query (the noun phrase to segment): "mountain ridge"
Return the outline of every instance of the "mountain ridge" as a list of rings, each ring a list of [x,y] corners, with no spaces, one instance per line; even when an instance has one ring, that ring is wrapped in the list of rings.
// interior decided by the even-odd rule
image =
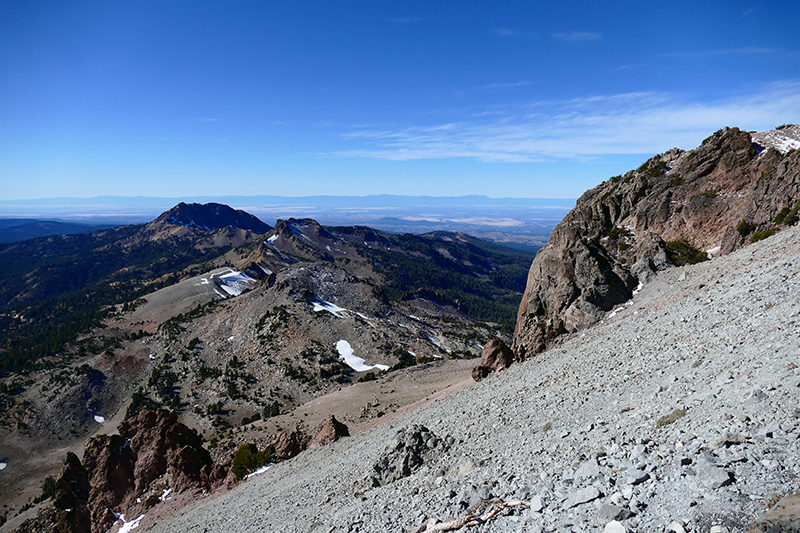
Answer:
[[[708,255],[726,254],[795,223],[800,202],[800,151],[790,148],[789,135],[800,135],[800,126],[789,126],[772,135],[765,134],[758,138],[766,145],[769,137],[786,151],[757,144],[750,133],[734,128],[719,130],[692,151],[674,149],[653,157],[636,169],[610,179],[583,194],[572,211],[559,223],[531,265],[525,294],[519,309],[514,345],[518,358],[524,358],[540,352],[566,334],[574,334],[597,322],[614,307],[630,299],[634,290],[659,270],[684,261],[688,255],[702,261]]]

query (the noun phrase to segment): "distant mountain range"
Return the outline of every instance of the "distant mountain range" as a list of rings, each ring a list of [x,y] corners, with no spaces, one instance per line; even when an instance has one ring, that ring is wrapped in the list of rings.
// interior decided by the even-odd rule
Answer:
[[[478,196],[445,197],[374,195],[370,196],[319,196],[297,197],[259,196],[194,197],[184,198],[124,197],[66,198],[0,201],[0,216],[19,218],[54,219],[87,224],[131,224],[148,222],[180,202],[195,203],[221,203],[250,213],[269,223],[278,219],[311,217],[323,224],[339,226],[364,225],[394,233],[422,233],[439,230],[463,232],[491,241],[533,250],[543,245],[553,228],[575,204],[573,199],[494,198]]]
[[[0,219],[0,243],[5,243],[21,241],[33,238],[51,235],[81,234],[114,227],[114,225],[104,224],[93,224],[69,222],[54,220],[20,219]]]

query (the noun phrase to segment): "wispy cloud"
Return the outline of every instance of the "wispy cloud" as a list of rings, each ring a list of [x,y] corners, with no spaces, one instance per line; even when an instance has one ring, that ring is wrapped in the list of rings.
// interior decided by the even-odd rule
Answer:
[[[615,154],[650,154],[662,152],[674,146],[691,149],[714,131],[724,126],[736,126],[750,130],[766,130],[786,122],[797,121],[800,116],[800,81],[776,83],[717,101],[696,101],[684,95],[658,92],[642,92],[591,96],[566,100],[532,102],[515,108],[495,108],[483,118],[471,110],[459,119],[439,124],[389,128],[359,129],[343,133],[343,139],[359,147],[327,154],[331,156],[400,160],[468,158],[491,162],[533,162],[558,159],[583,159]]]
[[[560,33],[554,33],[550,35],[557,41],[572,42],[586,42],[602,40],[602,34],[593,32],[577,32]]]
[[[512,82],[497,82],[477,87],[476,86],[476,90],[490,90],[512,88],[516,88],[531,85],[535,83],[533,81],[529,81],[523,80],[524,81]]]

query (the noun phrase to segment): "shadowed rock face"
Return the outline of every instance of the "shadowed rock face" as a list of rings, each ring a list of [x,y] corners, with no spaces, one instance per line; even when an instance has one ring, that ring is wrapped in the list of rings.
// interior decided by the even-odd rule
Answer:
[[[212,462],[209,453],[202,446],[202,438],[177,420],[177,413],[165,410],[145,410],[135,417],[122,423],[119,428],[119,434],[97,436],[87,441],[83,463],[72,453],[68,453],[56,484],[55,508],[59,510],[56,519],[59,532],[106,532],[116,520],[115,512],[131,516],[157,503],[163,489],[169,488],[177,492],[193,489],[208,489],[216,480],[212,472]]]
[[[784,153],[754,143],[749,133],[727,127],[706,139],[700,147],[688,152],[676,148],[650,159],[637,169],[611,179],[588,191],[578,200],[576,206],[554,230],[546,246],[539,251],[530,268],[526,290],[519,309],[513,348],[519,359],[541,352],[561,334],[576,332],[597,322],[615,306],[629,299],[639,283],[645,283],[655,272],[680,261],[671,254],[667,242],[684,239],[696,248],[712,255],[726,254],[749,243],[757,233],[794,223],[795,219],[781,220],[780,214],[790,212],[800,204],[800,150]]]
[[[253,215],[241,210],[236,210],[226,205],[216,203],[200,204],[194,203],[188,204],[181,202],[176,206],[162,214],[153,223],[165,222],[169,224],[207,230],[215,230],[229,226],[264,234],[272,228]]]

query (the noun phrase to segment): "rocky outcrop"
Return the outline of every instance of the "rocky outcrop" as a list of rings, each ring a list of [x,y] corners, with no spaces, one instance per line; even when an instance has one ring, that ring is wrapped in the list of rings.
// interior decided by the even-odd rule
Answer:
[[[800,531],[800,494],[792,494],[784,497],[766,514],[752,524],[747,533],[758,533],[787,532]]]
[[[416,424],[398,431],[394,439],[386,448],[380,459],[373,466],[371,470],[365,477],[365,487],[377,487],[385,485],[410,475],[421,468],[425,462],[440,455],[452,446],[454,439],[450,436],[442,440],[424,426]]]
[[[514,353],[501,339],[495,338],[486,344],[483,350],[481,363],[472,369],[472,376],[475,381],[479,381],[488,376],[489,373],[506,369],[514,363]]]
[[[210,454],[203,448],[201,436],[177,420],[177,413],[165,410],[145,411],[119,425],[119,434],[95,436],[87,442],[82,464],[74,454],[68,453],[56,484],[54,506],[57,510],[57,531],[105,533],[117,519],[117,514],[132,515],[157,503],[165,490],[180,492],[193,489],[208,489],[215,482]]]
[[[759,145],[749,133],[733,128],[721,129],[692,151],[674,149],[652,158],[637,169],[613,178],[584,193],[574,208],[554,230],[546,246],[539,251],[530,269],[526,290],[519,310],[513,348],[520,359],[542,351],[562,334],[575,332],[594,324],[617,305],[630,299],[637,286],[648,281],[656,271],[688,261],[684,254],[695,254],[694,260],[704,256],[725,254],[796,222],[800,205],[800,151],[790,149],[800,126],[789,126],[772,135],[759,135]]]
[[[316,435],[309,445],[309,449],[319,448],[334,442],[344,437],[349,437],[350,435],[347,425],[339,421],[332,415],[331,415],[319,425],[316,430]]]

